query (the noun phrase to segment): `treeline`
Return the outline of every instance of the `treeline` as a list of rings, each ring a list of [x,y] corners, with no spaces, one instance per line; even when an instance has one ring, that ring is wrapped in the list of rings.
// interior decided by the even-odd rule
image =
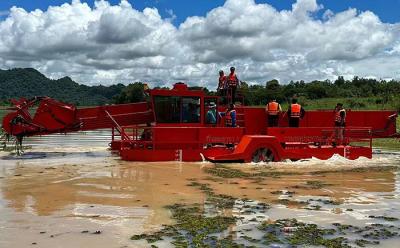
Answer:
[[[269,99],[275,99],[281,102],[289,102],[292,97],[296,97],[305,100],[313,100],[327,98],[349,98],[353,99],[360,98],[372,97],[376,99],[376,104],[384,104],[390,102],[394,102],[397,100],[400,106],[400,81],[392,80],[388,81],[355,77],[351,80],[345,80],[341,75],[334,81],[327,80],[323,81],[314,81],[307,83],[303,81],[292,81],[287,84],[280,84],[278,80],[272,80],[267,82],[263,85],[249,85],[245,82],[242,82],[240,92],[245,98],[245,102],[250,105],[265,105]]]
[[[371,104],[386,106],[400,110],[400,81],[392,80],[380,80],[355,77],[349,81],[340,76],[336,80],[314,81],[307,83],[303,81],[292,81],[288,83],[282,83],[277,80],[271,80],[264,83],[256,84],[249,84],[243,81],[237,93],[243,95],[246,105],[265,105],[269,99],[275,99],[284,104],[289,102],[292,97],[297,97],[301,102],[311,104],[320,100],[329,98],[348,99],[348,107],[355,108],[368,108]],[[23,97],[29,98],[35,96],[47,96],[79,106],[99,105],[115,103],[119,103],[138,102],[146,99],[143,89],[144,85],[139,82],[127,85],[119,84],[108,86],[89,86],[76,83],[71,78],[67,77],[55,80],[48,78],[36,70],[31,68],[21,69],[0,70],[0,104],[7,104],[9,99]],[[203,89],[207,95],[216,95],[215,89],[209,89],[195,86],[191,86],[190,89]],[[358,100],[364,98],[364,101]]]
[[[303,81],[292,81],[287,84],[282,84],[277,80],[272,80],[262,84],[250,85],[242,81],[238,94],[244,97],[245,104],[250,106],[265,105],[269,100],[274,99],[284,105],[289,103],[293,97],[298,98],[300,103],[311,108],[321,108],[319,109],[333,108],[337,101],[344,101],[346,108],[359,109],[396,109],[400,112],[400,81],[392,80],[388,81],[355,77],[351,80],[346,80],[340,76],[334,81],[327,80],[323,81],[314,81],[307,83]],[[142,83],[135,83],[129,85],[123,90],[119,96],[115,98],[116,103],[123,103],[145,101],[145,96]],[[206,88],[193,86],[188,89],[198,90],[201,89],[208,95],[216,95],[217,91],[211,91]]]

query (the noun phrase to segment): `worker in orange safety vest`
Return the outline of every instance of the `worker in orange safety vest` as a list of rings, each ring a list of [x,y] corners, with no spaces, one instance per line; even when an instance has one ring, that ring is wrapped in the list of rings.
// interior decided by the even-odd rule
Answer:
[[[282,111],[281,106],[276,100],[277,99],[272,99],[266,106],[266,108],[265,108],[268,120],[268,127],[276,127],[278,126],[279,118],[281,111]]]
[[[236,111],[234,105],[235,104],[230,104],[228,109],[226,110],[225,115],[225,125],[228,127],[236,127]]]
[[[231,103],[234,104],[236,99],[235,100],[236,95],[236,91],[239,85],[239,80],[236,74],[235,73],[235,67],[231,67],[230,69],[230,73],[227,77],[226,82],[227,82],[228,92],[230,93],[231,97]]]
[[[304,109],[301,105],[297,103],[297,99],[295,98],[292,99],[292,104],[290,105],[288,110],[287,112],[289,120],[289,127],[299,127],[300,118],[301,119],[303,118],[305,114],[305,110]]]
[[[222,70],[219,71],[218,87],[217,89],[218,95],[222,96],[226,96],[226,87],[227,89],[226,81],[227,77],[224,75],[224,71]]]
[[[343,107],[343,104],[341,103],[337,103],[337,104],[334,111],[335,113],[334,121],[335,127],[345,127],[346,119],[346,111]]]

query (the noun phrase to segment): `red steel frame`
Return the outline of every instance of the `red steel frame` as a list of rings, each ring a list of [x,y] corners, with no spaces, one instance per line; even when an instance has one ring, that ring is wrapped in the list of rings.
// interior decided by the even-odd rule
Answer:
[[[105,128],[112,128],[111,149],[119,151],[122,159],[137,161],[200,161],[204,159],[217,162],[249,162],[256,158],[277,161],[288,159],[295,160],[314,157],[322,159],[328,159],[336,153],[352,160],[361,156],[372,158],[372,138],[399,137],[396,131],[397,111],[357,111],[347,110],[346,128],[341,129],[333,128],[334,112],[325,110],[315,111],[307,111],[305,117],[300,122],[300,128],[289,128],[286,114],[281,115],[279,121],[279,127],[268,128],[267,116],[263,107],[251,107],[240,105],[236,107],[238,128],[225,127],[225,117],[218,117],[218,122],[214,124],[206,124],[205,119],[206,113],[209,108],[205,103],[212,101],[216,103],[218,112],[226,111],[226,106],[220,105],[220,97],[206,96],[202,90],[188,90],[186,84],[177,83],[172,90],[156,89],[150,91],[151,102],[115,105],[78,109],[71,105],[59,102],[47,97],[39,97],[28,100],[14,101],[14,111],[3,118],[3,128],[6,133],[19,137]],[[157,118],[155,98],[160,96],[169,97],[189,97],[199,99],[199,123],[162,123]],[[36,104],[38,108],[34,116],[30,115],[28,109]],[[339,132],[344,132],[344,138],[339,140],[336,137]],[[146,139],[142,137],[142,132],[146,132]]]
[[[174,90],[155,90],[151,91],[155,122],[152,127],[134,126],[122,127],[122,133],[127,134],[122,136],[121,141],[114,141],[120,152],[122,159],[138,161],[200,161],[204,159],[217,162],[252,162],[255,151],[261,148],[266,148],[272,152],[274,161],[289,159],[295,160],[315,157],[321,159],[327,159],[336,154],[343,156],[349,159],[355,159],[362,157],[372,158],[372,138],[392,137],[396,135],[396,119],[397,115],[395,111],[348,111],[347,121],[348,127],[343,129],[344,139],[336,142],[336,133],[338,129],[333,127],[334,111],[308,111],[299,128],[287,128],[287,116],[282,115],[279,122],[281,127],[275,128],[267,128],[267,118],[264,108],[241,106],[236,107],[239,128],[224,127],[224,118],[219,119],[218,124],[212,125],[204,123],[205,109],[205,100],[213,98],[218,102],[218,98],[205,96],[202,91],[193,91],[187,90],[186,85],[179,85]],[[158,123],[156,118],[154,100],[155,96],[177,96],[200,97],[200,113],[201,117],[199,123]],[[151,130],[152,139],[148,141],[139,140],[138,132]],[[219,111],[225,111],[224,106],[218,106]],[[135,133],[128,135],[128,129]]]

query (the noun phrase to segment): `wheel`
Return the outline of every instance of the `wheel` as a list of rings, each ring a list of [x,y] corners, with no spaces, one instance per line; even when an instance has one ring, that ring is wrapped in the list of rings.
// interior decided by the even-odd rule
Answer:
[[[259,148],[253,153],[252,158],[252,162],[258,163],[259,162],[265,162],[267,163],[272,162],[274,161],[274,157],[273,153],[270,149],[266,148]]]

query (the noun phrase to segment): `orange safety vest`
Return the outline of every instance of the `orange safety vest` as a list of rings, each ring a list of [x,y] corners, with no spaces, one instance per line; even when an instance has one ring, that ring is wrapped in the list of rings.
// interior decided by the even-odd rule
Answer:
[[[267,104],[267,108],[266,109],[268,114],[271,115],[278,115],[279,113],[279,105],[278,103],[273,101],[274,102],[271,102]]]
[[[341,121],[345,122],[346,117],[346,113],[345,109],[342,109],[338,111],[335,111],[335,122],[343,122]],[[342,119],[341,115],[341,112],[344,112],[344,116]]]
[[[295,118],[300,118],[301,116],[301,105],[296,103],[297,104],[291,104],[291,112],[290,117]]]
[[[228,83],[228,84],[230,87],[234,87],[237,86],[238,83],[237,78],[235,73],[231,74],[233,73],[229,74]]]
[[[220,76],[219,79],[219,83],[218,88],[221,89],[225,88],[225,86],[226,76],[224,75],[225,76]]]
[[[232,125],[232,118],[231,114],[232,112],[236,112],[234,109],[233,110],[227,111],[225,115],[225,125],[231,127]]]

